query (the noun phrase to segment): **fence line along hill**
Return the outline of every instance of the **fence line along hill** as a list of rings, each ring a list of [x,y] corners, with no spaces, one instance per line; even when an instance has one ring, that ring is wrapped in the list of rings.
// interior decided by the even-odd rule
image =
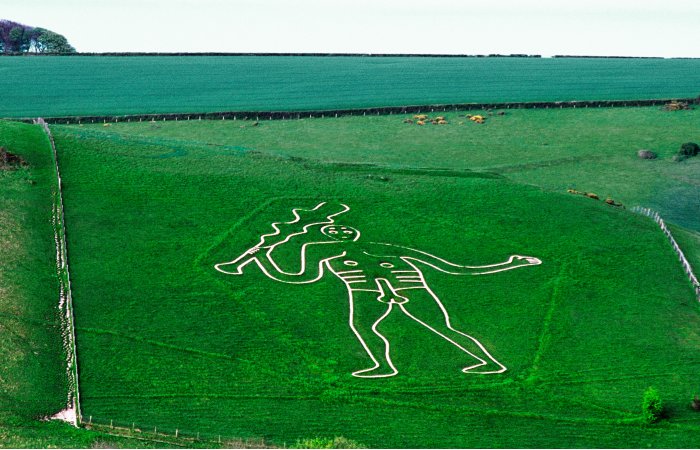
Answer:
[[[433,104],[404,106],[361,108],[353,109],[286,111],[233,111],[145,114],[49,117],[44,120],[49,124],[77,124],[158,121],[223,120],[288,120],[308,118],[315,118],[376,115],[443,112],[452,111],[480,111],[522,109],[605,108],[611,108],[657,106],[665,105],[674,102],[687,104],[700,103],[700,99],[689,98],[679,99],[667,99],[615,100],[593,101],[520,102],[492,103]],[[35,120],[30,118],[20,118],[15,120],[29,123]]]

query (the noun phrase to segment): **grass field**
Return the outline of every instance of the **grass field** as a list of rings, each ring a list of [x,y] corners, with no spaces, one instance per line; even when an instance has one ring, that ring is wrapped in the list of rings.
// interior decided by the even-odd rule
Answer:
[[[243,110],[299,110],[352,108],[443,103],[634,99],[697,97],[700,80],[700,59],[473,58],[325,57],[75,57],[17,57],[0,59],[0,89],[3,93],[0,117],[18,117],[175,112],[193,112]]]
[[[0,123],[0,145],[13,150],[24,158],[31,167],[14,170],[0,170],[0,222],[2,229],[0,240],[0,328],[4,339],[0,340],[0,371],[3,389],[0,398],[0,421],[21,418],[36,418],[52,414],[65,407],[66,397],[65,358],[63,354],[57,305],[58,291],[55,264],[55,250],[51,225],[52,192],[55,188],[53,165],[48,150],[48,140],[39,128],[20,124]]]
[[[55,176],[47,139],[40,128],[16,123],[0,122],[0,145],[19,155],[28,163],[28,167],[12,170],[0,170],[0,345],[0,446],[13,448],[58,446],[63,448],[88,446],[93,442],[104,438],[99,434],[79,431],[66,424],[38,423],[37,419],[53,414],[65,407],[67,395],[66,388],[65,366],[57,304],[58,299],[53,232],[51,227],[52,193],[55,188]]]
[[[445,116],[450,123],[446,126],[418,126],[402,123],[404,116],[396,115],[369,117],[266,121],[255,127],[244,121],[181,122],[125,124],[114,124],[110,127],[83,127],[84,133],[112,141],[126,140],[140,144],[166,146],[168,151],[158,156],[163,159],[186,156],[193,146],[221,155],[254,151],[285,158],[298,158],[326,163],[354,164],[360,162],[395,169],[405,167],[456,170],[474,170],[495,172],[520,183],[535,185],[554,192],[564,192],[568,187],[610,196],[629,206],[642,205],[656,209],[669,221],[700,232],[700,187],[697,182],[700,161],[692,159],[679,164],[670,159],[684,141],[700,142],[700,110],[667,112],[655,107],[642,108],[597,108],[556,110],[548,109],[514,111],[502,116],[494,115],[482,126],[471,123],[460,113],[434,113]],[[636,158],[637,149],[651,149],[660,156],[655,162]]]
[[[696,300],[668,242],[650,219],[566,192],[567,186],[610,196],[630,206],[636,203],[654,207],[679,228],[683,243],[697,244],[697,161],[671,163],[670,156],[683,141],[698,140],[697,111],[668,113],[648,108],[611,110],[518,111],[490,118],[482,127],[450,114],[449,125],[420,127],[403,123],[401,116],[363,117],[253,123],[239,121],[113,125],[109,127],[53,127],[60,155],[75,304],[83,415],[98,421],[209,435],[263,438],[280,445],[315,436],[340,436],[374,447],[698,447],[697,415],[687,406],[697,386],[700,317]],[[379,328],[392,342],[392,357],[400,373],[392,378],[364,379],[350,375],[370,362],[348,324],[348,295],[340,281],[329,276],[311,285],[283,285],[248,267],[241,277],[215,272],[214,264],[229,261],[257,242],[272,222],[292,220],[292,207],[312,207],[321,201],[350,205],[342,223],[361,230],[361,242],[385,242],[419,249],[462,264],[490,264],[516,254],[540,257],[542,265],[480,277],[458,277],[425,270],[426,280],[443,301],[455,327],[476,336],[509,371],[494,375],[463,374],[464,354],[402,314],[391,313]],[[651,385],[660,389],[669,417],[656,427],[640,425],[642,391]],[[658,161],[637,161],[635,153],[642,145],[660,153]],[[289,265],[299,264],[292,250],[282,259]]]
[[[0,146],[23,158],[29,166],[15,170],[0,170],[0,384],[0,448],[86,448],[98,446],[119,447],[163,447],[164,444],[108,436],[104,433],[78,429],[63,423],[40,422],[39,419],[52,415],[65,407],[67,397],[65,356],[63,352],[58,307],[58,284],[56,279],[55,252],[51,222],[52,198],[56,183],[48,139],[38,126],[0,121]]]

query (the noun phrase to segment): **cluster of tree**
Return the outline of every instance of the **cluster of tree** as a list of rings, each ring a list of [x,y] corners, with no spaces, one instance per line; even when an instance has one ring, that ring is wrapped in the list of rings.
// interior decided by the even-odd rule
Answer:
[[[0,20],[0,53],[8,54],[29,53],[76,53],[75,48],[71,46],[65,37],[52,31],[42,28],[29,26],[6,20]]]

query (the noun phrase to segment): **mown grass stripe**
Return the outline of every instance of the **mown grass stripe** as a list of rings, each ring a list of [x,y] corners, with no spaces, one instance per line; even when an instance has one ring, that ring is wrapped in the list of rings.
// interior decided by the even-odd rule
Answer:
[[[151,345],[177,351],[192,353],[213,358],[232,360],[238,359],[228,355],[219,353],[202,351],[202,350],[174,345],[163,342],[136,336],[126,335],[112,330],[108,330],[88,327],[76,327],[76,330],[98,335],[108,335],[137,342],[145,343]]]

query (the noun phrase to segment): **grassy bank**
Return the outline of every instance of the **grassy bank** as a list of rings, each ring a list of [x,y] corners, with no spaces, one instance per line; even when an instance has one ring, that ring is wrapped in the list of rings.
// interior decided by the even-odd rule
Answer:
[[[58,298],[55,263],[55,250],[51,225],[52,193],[55,185],[48,141],[40,128],[34,126],[0,122],[0,145],[25,159],[28,165],[14,170],[0,170],[0,215],[3,226],[0,249],[0,258],[3,262],[0,272],[0,309],[3,339],[0,348],[4,393],[0,398],[0,418],[16,417],[37,418],[53,414],[64,408],[66,400],[65,359],[62,348],[61,332],[57,306]]]
[[[55,176],[48,140],[41,129],[37,126],[0,121],[0,146],[23,159],[27,164],[12,170],[0,170],[0,306],[0,378],[2,385],[0,396],[0,448],[84,448],[104,445],[112,447],[160,447],[164,445],[128,439],[111,437],[103,433],[76,429],[69,424],[39,421],[65,408],[67,395],[65,357],[63,350],[58,307],[58,286],[56,278],[55,248],[51,223],[52,193],[55,188]]]

